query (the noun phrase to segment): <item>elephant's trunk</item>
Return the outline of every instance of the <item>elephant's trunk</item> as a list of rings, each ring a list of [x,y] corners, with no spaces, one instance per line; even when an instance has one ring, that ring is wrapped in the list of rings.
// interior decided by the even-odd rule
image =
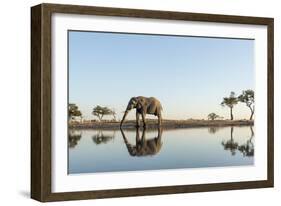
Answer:
[[[128,110],[126,110],[121,121],[120,126],[121,127],[128,113]]]

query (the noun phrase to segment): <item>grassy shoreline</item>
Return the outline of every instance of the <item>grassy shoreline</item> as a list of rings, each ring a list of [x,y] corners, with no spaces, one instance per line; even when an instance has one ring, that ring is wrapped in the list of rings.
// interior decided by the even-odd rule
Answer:
[[[163,120],[162,123],[162,128],[165,129],[187,128],[206,127],[216,127],[237,126],[253,126],[255,121],[251,120],[197,120]],[[85,123],[85,122],[81,123],[77,122],[71,123],[69,124],[69,128],[74,129],[119,129],[120,127],[120,122],[118,121],[108,121],[104,122],[89,122]],[[122,128],[126,129],[130,129],[135,128],[135,124],[136,124],[135,120],[129,120],[125,122],[124,122],[122,126]],[[158,127],[157,120],[147,120],[147,128],[149,129],[153,129]],[[142,127],[142,122],[141,125]]]

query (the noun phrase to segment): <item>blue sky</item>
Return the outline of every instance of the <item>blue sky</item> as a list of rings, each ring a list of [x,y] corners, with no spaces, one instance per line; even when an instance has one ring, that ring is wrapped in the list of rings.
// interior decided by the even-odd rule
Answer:
[[[121,118],[130,98],[134,96],[153,96],[161,101],[163,108],[163,118],[170,119],[206,118],[209,113],[214,112],[229,119],[229,109],[220,106],[223,97],[229,95],[232,90],[237,94],[246,89],[254,89],[254,40],[236,39],[170,36],[92,32],[69,31],[69,102],[77,104],[87,120],[96,118],[91,114],[92,108],[97,105],[106,106],[116,109],[117,118]],[[249,109],[241,103],[234,108],[234,119],[248,118],[250,114]],[[136,115],[132,111],[128,118],[132,119]]]

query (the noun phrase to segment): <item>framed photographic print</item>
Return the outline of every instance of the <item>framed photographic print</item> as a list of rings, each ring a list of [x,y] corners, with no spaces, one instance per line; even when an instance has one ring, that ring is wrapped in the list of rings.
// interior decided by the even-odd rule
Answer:
[[[273,187],[274,172],[273,163],[274,146],[273,137],[273,18],[268,18],[191,13],[51,4],[41,4],[31,8],[31,120],[31,197],[42,202],[67,200],[195,192]]]

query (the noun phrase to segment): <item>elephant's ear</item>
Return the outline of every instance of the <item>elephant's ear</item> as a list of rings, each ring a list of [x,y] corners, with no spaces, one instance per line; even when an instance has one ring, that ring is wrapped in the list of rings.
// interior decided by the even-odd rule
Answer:
[[[139,98],[137,98],[137,104],[136,108],[139,109],[143,108],[145,103],[144,103],[143,99]]]

